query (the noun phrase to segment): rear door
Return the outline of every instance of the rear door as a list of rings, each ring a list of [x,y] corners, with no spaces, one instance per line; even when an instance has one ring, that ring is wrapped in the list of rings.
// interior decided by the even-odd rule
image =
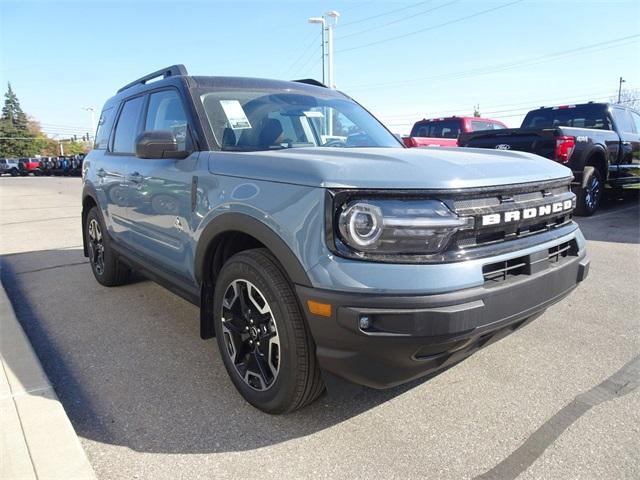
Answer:
[[[190,236],[192,232],[191,197],[192,186],[197,165],[198,153],[192,153],[189,157],[182,159],[143,159],[133,156],[129,162],[128,177],[130,198],[126,213],[132,234],[131,241],[136,252],[144,257],[145,261],[181,277],[188,279],[192,264],[192,257]],[[194,151],[190,124],[182,97],[176,88],[171,87],[149,93],[143,121],[143,131],[170,130],[177,141],[179,150]]]
[[[126,100],[122,103],[119,110],[113,109],[103,112],[100,121],[96,142],[97,149],[92,152],[92,160],[95,164],[95,186],[102,204],[107,206],[103,212],[110,235],[117,241],[125,243],[128,232],[126,217],[126,209],[129,196],[127,191],[126,172],[128,163],[134,155],[134,140],[139,131],[144,97],[140,96]],[[109,141],[110,128],[115,123],[115,127]],[[103,126],[108,127],[109,131],[101,132]]]
[[[635,183],[640,181],[640,115],[630,110],[615,106],[612,109],[613,118],[621,141],[621,151],[619,155],[618,172],[618,179],[619,183]]]

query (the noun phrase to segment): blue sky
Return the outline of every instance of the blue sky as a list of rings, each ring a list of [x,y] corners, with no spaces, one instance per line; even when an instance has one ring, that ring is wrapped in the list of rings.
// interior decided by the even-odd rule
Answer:
[[[442,0],[395,2],[383,1],[203,1],[199,2],[163,1],[0,1],[0,88],[3,94],[10,80],[24,110],[41,122],[47,133],[65,136],[90,130],[90,116],[82,107],[98,107],[121,86],[142,75],[174,63],[184,63],[191,74],[252,76],[289,79],[308,77],[321,78],[319,25],[308,24],[306,19],[334,9],[342,13],[335,34],[335,78],[337,86],[370,109],[396,132],[405,133],[414,121],[423,117],[470,114],[478,103],[483,116],[501,119],[511,126],[517,126],[528,109],[543,105],[606,99],[617,91],[618,77],[624,76],[627,88],[640,88],[640,0]]]

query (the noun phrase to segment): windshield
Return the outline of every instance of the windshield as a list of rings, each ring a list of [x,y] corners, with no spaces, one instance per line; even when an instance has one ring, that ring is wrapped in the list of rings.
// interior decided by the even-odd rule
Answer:
[[[398,140],[369,113],[353,101],[331,95],[324,97],[303,93],[288,93],[281,90],[257,89],[206,92],[200,97],[210,125],[216,139],[222,150],[231,151],[249,151],[312,147],[402,147]]]
[[[566,107],[560,107],[535,110],[528,113],[522,123],[522,128],[552,128],[560,126],[601,129],[607,130],[611,129],[606,106],[599,104],[590,104],[588,105],[582,105]]]

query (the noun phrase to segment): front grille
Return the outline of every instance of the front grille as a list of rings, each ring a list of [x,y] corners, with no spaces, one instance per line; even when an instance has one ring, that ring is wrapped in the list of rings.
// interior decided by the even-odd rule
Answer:
[[[533,254],[519,257],[505,261],[496,262],[483,266],[483,275],[486,287],[497,285],[523,275],[531,275],[542,271],[554,265],[556,266],[565,262],[578,255],[578,250],[576,240],[572,240],[550,248],[545,251],[537,252]]]
[[[570,223],[572,218],[572,210],[566,210],[556,213],[541,213],[529,218],[524,218],[524,210],[539,212],[546,206],[570,200],[575,207],[575,197],[568,185],[546,189],[542,186],[532,187],[530,191],[518,192],[514,194],[497,194],[475,198],[467,198],[455,199],[452,205],[455,212],[462,217],[472,216],[475,220],[475,227],[471,230],[461,231],[456,234],[452,247],[467,250],[475,247],[512,240],[548,231]],[[498,224],[483,225],[483,217],[497,215],[502,219]],[[508,221],[503,217],[508,212],[518,212],[521,217],[516,220],[512,218]]]

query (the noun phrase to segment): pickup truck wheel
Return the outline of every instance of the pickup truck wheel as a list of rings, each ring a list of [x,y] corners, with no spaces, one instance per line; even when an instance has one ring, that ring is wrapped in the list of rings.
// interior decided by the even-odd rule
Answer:
[[[97,207],[93,207],[86,216],[86,221],[85,230],[87,237],[87,249],[91,267],[97,281],[104,286],[117,286],[126,283],[129,275],[129,269],[120,262],[116,257],[110,246],[109,239],[98,211]]]
[[[19,174],[18,170],[14,168],[14,169],[10,170],[12,171],[10,172],[12,177],[15,177],[19,175]]]
[[[576,214],[582,216],[590,216],[597,210],[600,205],[603,194],[604,188],[602,177],[598,169],[594,170],[585,187],[581,187],[577,194],[577,201]]]
[[[309,404],[321,394],[324,388],[315,354],[315,347],[303,317],[292,287],[282,272],[275,258],[265,249],[253,249],[237,253],[225,263],[217,279],[214,296],[215,328],[217,341],[223,362],[232,381],[243,397],[255,407],[268,413],[277,414],[290,412]]]

